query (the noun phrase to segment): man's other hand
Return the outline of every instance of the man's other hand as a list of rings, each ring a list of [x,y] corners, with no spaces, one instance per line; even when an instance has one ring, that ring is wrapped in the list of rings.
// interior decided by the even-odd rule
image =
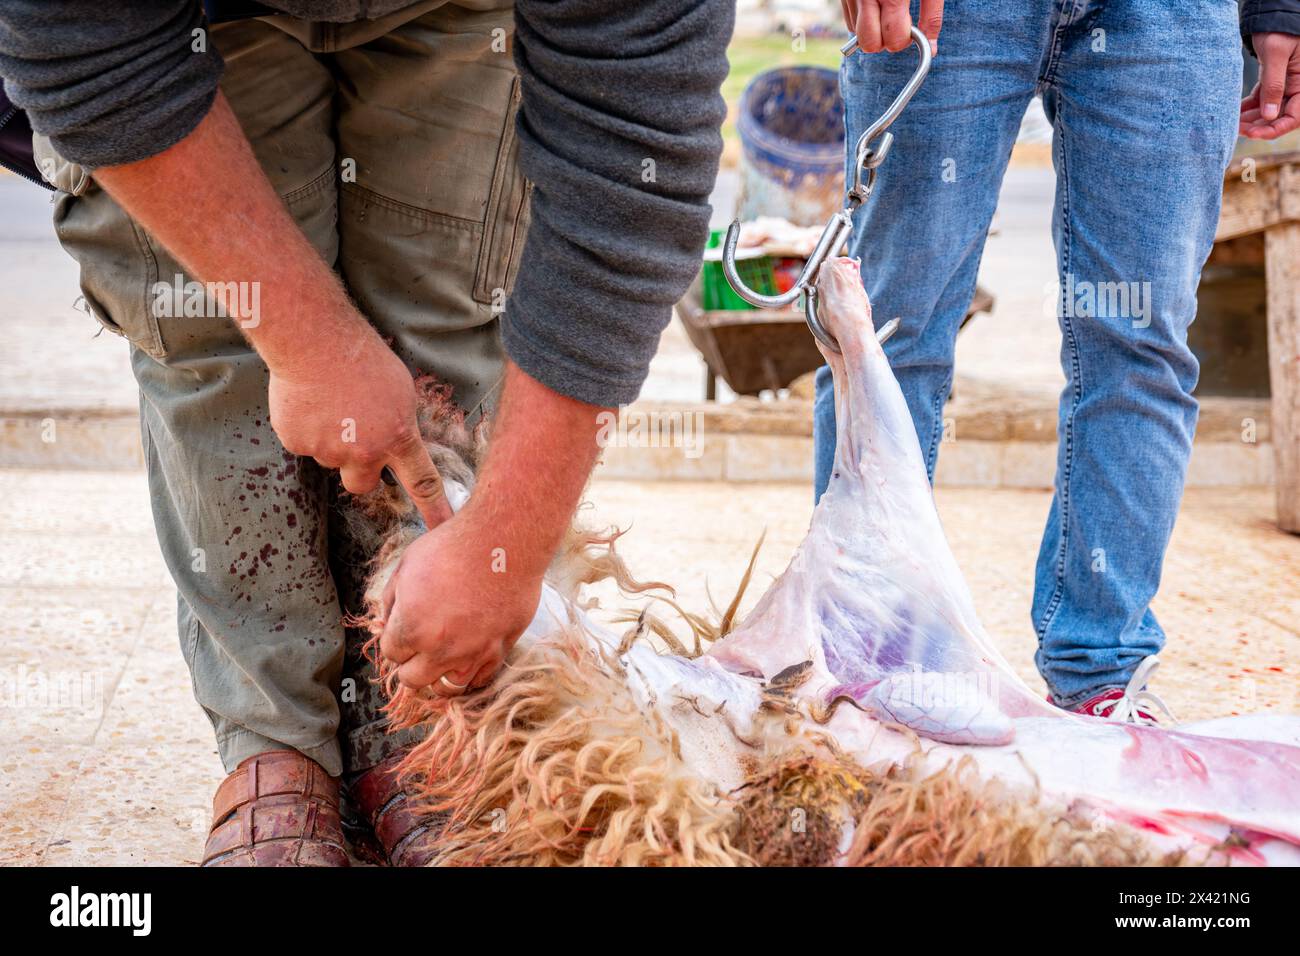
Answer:
[[[859,48],[867,54],[885,50],[896,52],[903,50],[911,43],[910,31],[912,26],[909,0],[841,0],[846,26],[857,36]],[[937,54],[937,41],[943,21],[943,0],[921,0],[918,26],[930,41],[932,54]]]
[[[1276,139],[1300,126],[1300,78],[1300,37],[1291,34],[1271,32],[1253,34],[1251,40],[1260,64],[1260,79],[1249,95],[1242,101],[1239,131],[1244,136],[1254,139]]]
[[[268,392],[271,424],[287,451],[314,459],[324,467],[339,470],[343,486],[355,495],[369,492],[379,483],[383,467],[387,466],[412,499],[430,529],[452,517],[439,474],[419,436],[416,418],[416,394],[412,377],[404,364],[358,316],[351,341],[340,342],[338,363],[327,367],[309,365],[288,372],[272,367]]]
[[[454,696],[489,683],[534,615],[541,595],[542,573],[511,568],[512,553],[498,545],[501,540],[500,529],[478,519],[480,514],[472,502],[447,522],[416,540],[406,551],[383,593],[384,625],[379,646],[384,657],[397,666],[398,682],[415,690],[424,687],[441,696]]]

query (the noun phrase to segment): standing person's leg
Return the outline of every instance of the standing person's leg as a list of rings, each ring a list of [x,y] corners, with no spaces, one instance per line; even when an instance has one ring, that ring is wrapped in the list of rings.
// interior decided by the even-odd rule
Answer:
[[[864,282],[878,325],[898,316],[902,323],[884,347],[909,406],[927,466],[932,478],[942,434],[942,409],[950,391],[956,333],[973,295],[978,269],[1001,183],[1023,113],[1035,90],[1053,5],[1048,0],[948,3],[937,56],[926,80],[891,130],[896,137],[891,151],[881,168],[874,193],[856,217],[849,255],[861,258]],[[849,176],[857,137],[882,114],[912,74],[918,60],[913,47],[899,54],[854,54],[841,68],[841,86],[845,101]],[[829,481],[834,459],[835,417],[830,368],[818,372],[814,414],[815,494],[819,499]]]
[[[143,438],[158,541],[178,590],[180,639],[198,701],[213,722],[222,761],[230,772],[245,758],[271,750],[295,748],[336,776],[343,769],[336,734],[339,717],[336,693],[344,646],[340,608],[326,559],[326,481],[318,467],[285,452],[270,426],[266,403],[267,369],[232,319],[217,314],[176,262],[92,182],[81,195],[58,194],[54,219],[60,241],[81,265],[81,283],[87,303],[103,324],[128,338],[140,391]],[[298,42],[263,22],[245,21],[213,28],[211,35],[227,62],[222,87],[268,176],[307,236],[328,261],[335,259],[336,172],[331,134],[334,79]],[[182,293],[158,295],[157,283]]]
[[[513,128],[518,82],[511,53],[513,14],[510,0],[483,0],[477,3],[447,4],[363,45],[330,55],[339,85],[337,130],[340,158],[356,170],[341,183],[339,269],[358,305],[413,371],[432,374],[453,387],[453,398],[474,423],[488,413],[504,368],[497,320],[513,278],[527,223],[528,188],[518,167]],[[388,736],[372,669],[358,647],[365,635],[350,635],[344,675],[355,679],[356,701],[344,701],[345,758],[350,771],[366,770],[409,742],[410,735]],[[348,566],[346,541],[335,547],[337,574],[344,591],[354,591],[361,567]]]
[[[1149,606],[1159,584],[1163,557],[1179,506],[1197,417],[1194,389],[1199,367],[1185,340],[1195,313],[1199,272],[1210,250],[1219,215],[1223,173],[1234,145],[1242,69],[1236,4],[1229,0],[1171,3],[1160,0],[1108,0],[1090,5],[1077,22],[1060,24],[1058,54],[1048,70],[1045,104],[1054,123],[1058,194],[1054,223],[1061,276],[1062,365],[1068,379],[1060,403],[1056,488],[1037,565],[1033,618],[1040,641],[1036,661],[1057,704],[1069,707],[1128,682],[1139,662],[1162,648],[1165,638]]]
[[[345,866],[349,864],[337,807],[341,769],[338,693],[344,646],[341,608],[327,558],[329,482],[314,462],[286,453],[271,427],[267,406],[267,368],[236,325],[170,255],[86,177],[76,176],[76,195],[59,194],[54,219],[61,243],[79,261],[86,302],[103,324],[128,338],[141,397],[142,436],[160,548],[177,587],[180,638],[196,698],[214,724],[220,756],[229,774],[215,795],[204,866]],[[250,20],[213,27],[209,35],[226,60],[222,89],[266,174],[309,240],[328,263],[336,259],[337,175],[332,134],[334,78],[299,42],[266,23]],[[256,285],[239,288],[244,321],[276,321],[261,313]]]

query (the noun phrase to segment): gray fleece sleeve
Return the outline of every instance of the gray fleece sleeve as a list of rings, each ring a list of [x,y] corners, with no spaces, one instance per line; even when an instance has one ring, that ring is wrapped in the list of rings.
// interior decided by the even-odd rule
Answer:
[[[110,3],[100,0],[3,0],[0,4],[0,72],[11,102],[27,111],[33,130],[48,136],[60,156],[91,168],[135,162],[160,152],[187,136],[208,112],[215,96],[223,63],[212,47],[196,51],[193,31],[202,25],[200,5],[192,0],[133,0],[129,3]]]
[[[523,171],[534,184],[531,225],[512,295],[504,312],[502,334],[507,353],[525,372],[557,392],[591,404],[613,406],[635,400],[672,308],[697,272],[710,218],[709,198],[717,173],[725,108],[719,89],[728,69],[725,51],[733,26],[735,0],[517,0],[516,57],[522,79],[522,104],[518,124]]]
[[[594,404],[615,405],[635,400],[672,307],[696,273],[709,219],[708,199],[716,176],[725,106],[718,90],[728,70],[725,51],[733,26],[734,0],[517,0],[516,57],[522,76],[523,103],[518,125],[523,171],[534,182],[532,224],[503,326],[504,348],[522,369],[557,392]],[[92,0],[5,0],[0,5],[0,70],[11,98],[65,158],[92,167],[129,163],[156,154],[188,135],[212,106],[222,64],[214,50],[194,51],[192,31],[201,25],[199,5],[191,0],[138,0],[126,5]]]

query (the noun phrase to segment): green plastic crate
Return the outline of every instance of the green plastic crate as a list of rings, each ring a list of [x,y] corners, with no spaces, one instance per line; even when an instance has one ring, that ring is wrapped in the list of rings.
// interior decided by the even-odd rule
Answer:
[[[756,308],[744,300],[732,289],[725,276],[721,261],[706,260],[703,264],[701,289],[702,293],[702,307],[706,310],[748,310]],[[763,294],[774,295],[776,290],[772,258],[765,255],[736,260],[737,273],[748,287]],[[726,230],[712,230],[706,248],[715,249],[722,245]]]

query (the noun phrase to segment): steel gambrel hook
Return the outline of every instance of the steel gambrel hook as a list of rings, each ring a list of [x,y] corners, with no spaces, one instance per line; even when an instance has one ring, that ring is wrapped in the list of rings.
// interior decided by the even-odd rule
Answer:
[[[929,39],[914,25],[911,30],[912,42],[920,52],[920,61],[912,76],[885,112],[859,138],[856,144],[853,183],[847,191],[845,207],[830,219],[792,287],[779,295],[766,295],[749,288],[740,277],[736,265],[736,253],[741,223],[737,217],[728,228],[722,254],[723,271],[730,286],[745,301],[759,308],[780,309],[792,303],[802,294],[805,298],[804,310],[807,323],[815,338],[825,347],[839,354],[839,346],[817,317],[815,284],[820,267],[827,258],[838,253],[847,240],[852,228],[852,215],[869,197],[874,186],[878,169],[888,154],[894,138],[887,130],[911,100],[928,73],[932,61]],[[882,342],[897,329],[896,320],[878,330],[877,339]],[[845,58],[858,51],[856,36],[840,47]],[[878,137],[879,146],[871,146]]]

